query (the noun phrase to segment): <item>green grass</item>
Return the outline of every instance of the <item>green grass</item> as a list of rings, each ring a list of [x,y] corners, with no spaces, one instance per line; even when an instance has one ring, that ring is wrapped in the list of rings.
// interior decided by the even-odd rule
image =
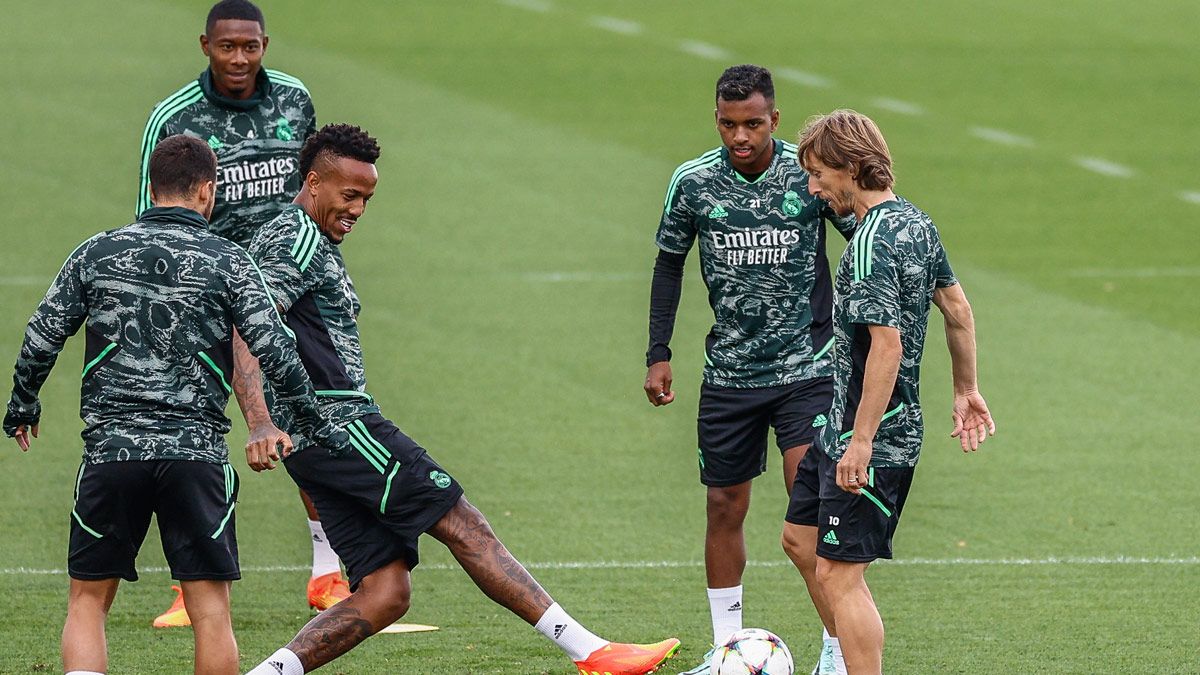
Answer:
[[[977,312],[982,384],[1001,429],[978,456],[963,457],[945,436],[950,375],[939,330],[932,331],[925,362],[926,450],[896,543],[897,562],[877,565],[869,575],[888,629],[888,673],[1184,673],[1197,671],[1199,498],[1189,481],[1200,467],[1191,439],[1200,392],[1197,206],[1176,196],[1200,186],[1195,174],[1196,5],[1183,2],[904,2],[872,7],[869,19],[842,5],[663,3],[558,0],[545,14],[481,0],[463,3],[264,3],[272,39],[267,63],[305,79],[323,121],[359,122],[382,139],[379,193],[344,251],[365,305],[362,324],[371,389],[387,413],[462,481],[508,545],[571,612],[605,636],[642,641],[676,634],[686,642],[679,665],[703,654],[708,636],[701,559],[704,496],[695,476],[694,418],[708,308],[692,261],[673,346],[679,403],[653,411],[640,392],[652,240],[667,179],[676,165],[718,144],[711,123],[712,85],[724,64],[680,52],[679,40],[705,41],[729,51],[732,59],[811,71],[832,80],[827,89],[777,82],[782,137],[790,138],[809,114],[848,105],[877,118],[897,159],[900,192],[932,213]],[[127,222],[133,208],[138,140],[150,107],[205,66],[196,44],[207,3],[31,3],[7,8],[0,30],[5,148],[1,154],[0,353],[15,357],[24,323],[66,254],[86,235]],[[78,444],[78,339],[45,386],[43,436],[27,456],[9,446],[0,457],[1,672],[56,672],[67,579],[61,574],[18,575],[10,569],[62,569]],[[426,543],[408,620],[442,626],[437,633],[376,637],[327,670],[346,673],[566,673],[570,665],[546,640],[483,598],[435,541]],[[235,585],[235,626],[247,668],[288,640],[306,619],[302,570],[308,559],[307,533],[293,486],[282,472],[254,476],[234,453],[244,481],[238,523],[245,579]],[[799,581],[776,544],[785,501],[775,464],[756,492],[750,519],[746,622],[781,633],[805,669],[814,657],[819,627]],[[167,574],[152,571],[120,591],[109,624],[112,672],[179,673],[190,668],[190,631],[151,631],[149,622],[169,601]],[[1135,169],[1129,180],[1092,174],[1070,163],[1075,156],[1099,156]],[[991,144],[969,134],[978,125],[1033,138],[1029,148]],[[674,567],[555,569],[553,562],[680,562]],[[622,36],[589,25],[594,14],[638,21],[643,32]],[[877,106],[879,96],[917,103],[926,114],[911,117]],[[162,568],[158,539],[151,534],[138,563]],[[1123,556],[1191,563],[1091,563]],[[582,274],[581,280],[544,281],[554,273]]]

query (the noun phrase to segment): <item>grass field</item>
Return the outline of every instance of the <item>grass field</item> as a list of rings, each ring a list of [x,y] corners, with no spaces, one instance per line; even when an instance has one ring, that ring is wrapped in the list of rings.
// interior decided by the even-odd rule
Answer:
[[[461,480],[504,540],[566,608],[598,632],[623,640],[682,639],[681,668],[706,651],[709,634],[701,559],[704,494],[696,478],[694,428],[703,339],[711,318],[692,255],[674,343],[677,404],[652,410],[641,393],[653,232],[673,167],[719,143],[712,126],[712,83],[727,64],[755,61],[776,70],[782,137],[791,138],[809,114],[850,106],[876,117],[896,157],[900,192],[933,215],[977,314],[982,385],[1000,429],[981,454],[965,458],[948,438],[949,373],[940,330],[932,330],[925,364],[926,446],[891,563],[874,565],[869,577],[888,629],[888,673],[1200,673],[1200,497],[1191,482],[1200,466],[1193,439],[1200,396],[1200,230],[1197,4],[1180,1],[876,2],[865,17],[843,4],[527,0],[399,3],[263,0],[272,42],[265,62],[305,80],[322,120],[360,123],[382,140],[379,192],[343,250],[365,304],[361,322],[371,389],[385,411]],[[208,2],[128,0],[120,3],[7,3],[0,23],[3,241],[0,251],[0,358],[13,362],[25,322],[66,255],[87,235],[128,222],[133,210],[138,142],[149,109],[206,65],[196,43]],[[0,457],[0,673],[56,672],[67,579],[62,572],[79,442],[77,338],[45,386],[42,437],[27,456],[8,444]],[[376,637],[327,669],[335,673],[568,673],[571,664],[535,632],[485,600],[436,542],[428,541],[408,620],[442,626],[437,633]],[[310,617],[302,595],[310,552],[301,508],[286,474],[254,475],[234,452],[244,482],[237,516],[245,578],[234,587],[235,627],[247,669],[288,639]],[[819,622],[776,540],[785,503],[777,462],[759,483],[750,518],[745,621],[781,633],[806,673],[819,647]],[[113,673],[180,673],[190,670],[191,631],[152,631],[150,621],[172,598],[154,534],[141,554],[142,581],[122,586],[108,625]],[[245,438],[237,420],[231,447]]]

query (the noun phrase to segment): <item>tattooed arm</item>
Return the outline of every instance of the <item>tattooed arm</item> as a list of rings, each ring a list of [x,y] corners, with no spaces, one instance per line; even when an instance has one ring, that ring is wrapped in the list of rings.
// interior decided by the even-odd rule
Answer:
[[[290,437],[275,425],[270,417],[263,392],[259,361],[251,353],[242,337],[235,330],[233,342],[234,368],[233,389],[249,431],[249,436],[246,447],[247,461],[250,468],[255,471],[272,470],[281,457],[287,455],[293,447]]]

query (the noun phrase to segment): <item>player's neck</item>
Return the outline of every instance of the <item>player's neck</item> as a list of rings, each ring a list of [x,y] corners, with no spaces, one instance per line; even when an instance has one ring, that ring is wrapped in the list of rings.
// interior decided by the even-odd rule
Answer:
[[[865,191],[859,194],[856,200],[855,211],[856,218],[860,221],[865,217],[866,212],[878,205],[890,201],[895,200],[895,193],[890,189],[876,191]]]
[[[315,220],[316,218],[315,213],[316,211],[315,204],[310,196],[306,192],[302,190],[295,198],[292,202],[301,208],[309,218]]]

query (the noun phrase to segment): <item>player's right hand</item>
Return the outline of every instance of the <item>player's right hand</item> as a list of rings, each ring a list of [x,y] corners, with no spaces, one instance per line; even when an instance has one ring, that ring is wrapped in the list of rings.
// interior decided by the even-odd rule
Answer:
[[[958,439],[964,452],[972,452],[977,450],[980,445],[986,441],[987,437],[995,434],[996,426],[986,402],[978,391],[968,391],[960,394],[956,394],[954,399],[952,419],[954,426],[950,436]]]
[[[24,452],[28,451],[30,444],[30,433],[33,438],[37,438],[39,433],[39,424],[33,424],[32,426],[22,425],[18,426],[12,435],[20,448]]]
[[[248,466],[257,473],[265,470],[273,470],[280,459],[287,456],[292,451],[293,443],[289,435],[272,424],[265,424],[251,431],[246,447],[246,453]]]
[[[657,407],[667,405],[674,401],[676,395],[671,388],[673,381],[672,371],[669,361],[660,361],[651,365],[648,370],[644,386],[644,390],[650,403]]]

